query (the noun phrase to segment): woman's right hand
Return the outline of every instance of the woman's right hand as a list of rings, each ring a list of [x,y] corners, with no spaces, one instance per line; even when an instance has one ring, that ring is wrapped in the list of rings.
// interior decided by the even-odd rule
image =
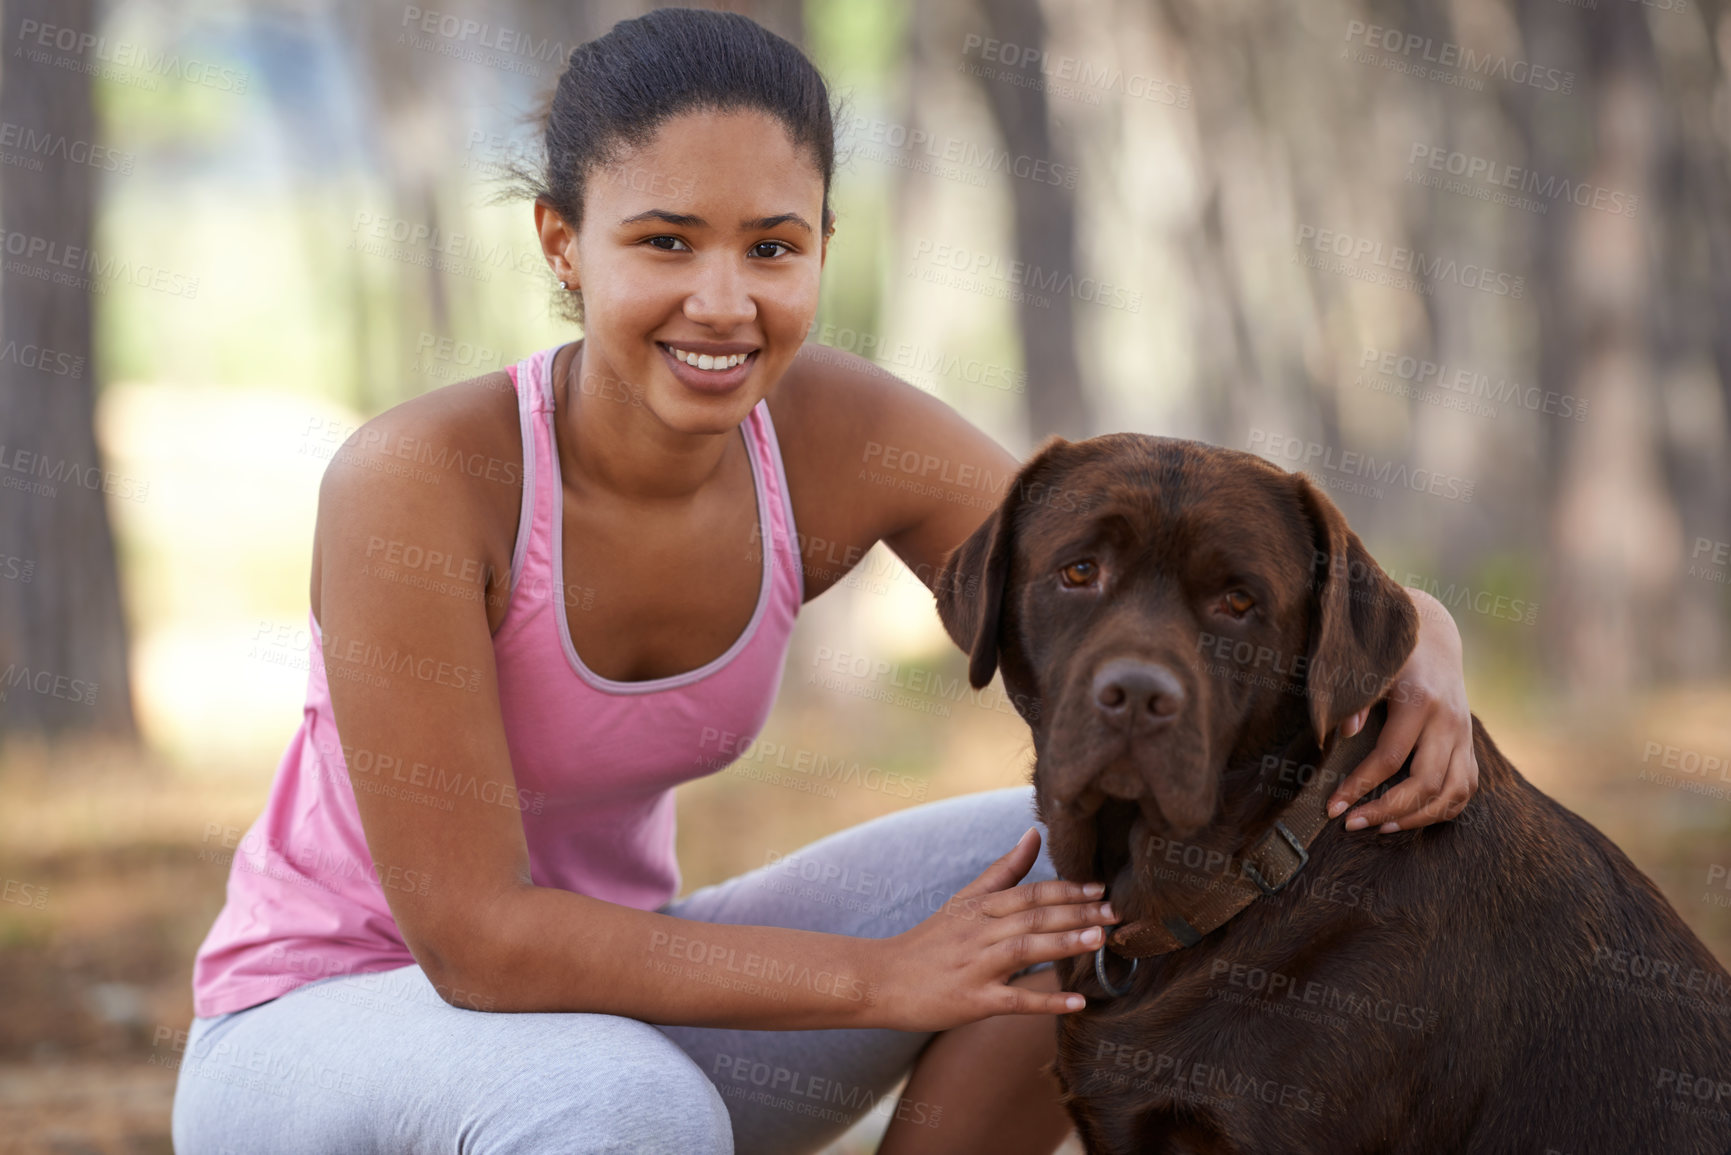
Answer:
[[[1059,1014],[1082,1009],[1086,1002],[1080,994],[1040,991],[1008,984],[1009,977],[1032,964],[1093,952],[1101,945],[1106,928],[1117,921],[1108,903],[1099,901],[1103,885],[1056,880],[1017,886],[1037,859],[1041,837],[1032,827],[1011,851],[990,866],[932,916],[906,932],[885,940],[879,989],[882,1025],[917,1032],[938,1031],[1002,1014]]]

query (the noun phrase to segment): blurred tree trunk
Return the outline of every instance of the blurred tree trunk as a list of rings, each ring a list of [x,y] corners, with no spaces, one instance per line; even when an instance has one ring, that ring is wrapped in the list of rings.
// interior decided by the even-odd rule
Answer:
[[[92,358],[92,308],[90,291],[7,270],[0,278],[0,474],[11,484],[0,490],[0,553],[18,561],[0,568],[0,733],[136,735],[127,665],[127,634],[105,492],[114,477],[103,468],[94,434],[95,391]],[[50,160],[47,172],[16,165],[0,166],[0,219],[7,234],[54,246],[65,265],[78,266],[71,250],[88,251],[94,218],[95,168]],[[75,142],[97,139],[89,75],[79,69],[56,67],[11,54],[0,69],[0,114],[6,122]],[[8,28],[29,19],[91,31],[96,21],[93,0],[10,0],[3,7]],[[69,355],[82,371],[57,374],[26,366],[29,347]],[[20,265],[45,264],[25,256]],[[28,565],[30,581],[17,576]]]
[[[1096,432],[1077,357],[1074,303],[1069,294],[1029,292],[1016,305],[1017,327],[1026,374],[1029,430],[1035,443],[1054,433],[1071,438],[1086,437]],[[1046,181],[1011,178],[1008,183],[1013,203],[1015,257],[1043,278],[1056,274],[1058,281],[1075,274],[1075,192]],[[1009,155],[1056,162],[1044,88],[981,78],[982,90]],[[979,0],[990,37],[1034,51],[1044,49],[1047,29],[1037,0]],[[1047,297],[1047,307],[1040,308],[1034,297]]]
[[[1655,279],[1647,223],[1642,217],[1590,210],[1549,216],[1541,229],[1556,278],[1539,282],[1542,346],[1544,387],[1588,401],[1588,419],[1559,423],[1550,517],[1548,661],[1554,677],[1575,693],[1592,700],[1624,692],[1664,671],[1676,621],[1671,607],[1681,569],[1682,529],[1663,469],[1663,400],[1653,362],[1652,293],[1664,293],[1670,274]],[[1527,141],[1540,171],[1576,173],[1592,185],[1638,196],[1651,212],[1660,143],[1651,128],[1662,119],[1653,46],[1642,7],[1612,5],[1579,26],[1582,48],[1576,100],[1587,103],[1584,112],[1565,107],[1571,102],[1525,101]],[[1572,161],[1556,152],[1570,136],[1547,117],[1584,122],[1591,150]],[[1528,42],[1555,13],[1527,0]]]
[[[385,204],[362,202],[366,210],[409,222],[441,237],[449,224],[440,218],[437,184],[455,165],[454,143],[445,129],[454,116],[450,91],[458,73],[483,69],[479,63],[432,56],[399,43],[402,18],[374,5],[339,6],[334,17],[354,41],[376,47],[361,57],[367,64],[356,82],[371,99],[370,120],[379,135],[373,149],[389,199]],[[349,275],[357,280],[355,296],[366,297],[366,282],[376,275],[393,286],[386,298],[395,304],[389,317],[357,316],[358,399],[365,417],[391,407],[422,391],[413,360],[425,333],[441,339],[461,336],[451,329],[452,292],[444,262],[432,259],[406,265],[387,264],[378,257],[358,256],[347,262]]]
[[[1708,678],[1725,668],[1731,602],[1725,585],[1709,580],[1712,543],[1731,541],[1731,327],[1724,320],[1731,317],[1731,183],[1724,162],[1723,128],[1716,111],[1725,77],[1710,39],[1690,37],[1684,44],[1672,43],[1661,59],[1666,82],[1661,113],[1668,123],[1653,201],[1640,212],[1643,218],[1663,224],[1656,261],[1664,272],[1650,307],[1656,334],[1655,358],[1666,392],[1667,472],[1683,528],[1685,553],[1675,606],[1674,644],[1669,673],[1688,679]]]
[[[471,149],[466,161],[477,166],[478,177],[460,173],[459,137],[450,127],[463,122],[477,87],[511,95],[495,98],[515,108],[519,99],[511,84],[479,62],[453,60],[400,45],[402,18],[396,9],[366,4],[336,7],[334,17],[355,41],[375,47],[359,58],[365,66],[356,81],[371,99],[370,118],[378,133],[375,154],[388,201],[374,207],[447,239],[466,230],[464,206],[476,192],[491,192],[494,141]],[[345,272],[356,298],[366,298],[370,279],[376,275],[394,285],[387,294],[393,311],[386,319],[356,315],[355,345],[361,409],[370,416],[428,388],[414,362],[426,337],[478,339],[476,317],[486,312],[481,303],[501,278],[521,276],[513,267],[494,269],[491,280],[479,279],[437,260],[406,266],[384,266],[377,259],[363,256],[349,260]],[[534,43],[557,44],[567,51],[610,30],[616,22],[641,15],[653,6],[643,0],[500,0],[491,7],[493,21],[527,34]],[[804,36],[796,0],[756,0],[731,5],[797,42]],[[549,95],[567,60],[551,51],[536,61],[535,93]],[[509,240],[513,264],[534,254],[538,245],[524,204],[521,230]],[[540,145],[539,136],[514,123],[508,130],[511,146]],[[549,302],[556,293],[550,269],[539,270]]]
[[[1243,186],[1290,188],[1296,201],[1308,209],[1313,202],[1302,176],[1289,161],[1290,140],[1302,140],[1302,126],[1285,121],[1279,97],[1268,99],[1266,71],[1281,75],[1280,59],[1296,38],[1287,14],[1221,10],[1201,0],[1168,0],[1160,6],[1163,33],[1181,46],[1188,60],[1197,135],[1209,145],[1197,157],[1202,190],[1195,226],[1181,241],[1193,279],[1197,406],[1207,438],[1220,444],[1243,449],[1250,427],[1290,418],[1290,411],[1315,412],[1325,441],[1338,444],[1338,415],[1332,390],[1313,389],[1298,349],[1268,317],[1252,317],[1256,302],[1239,275],[1255,258],[1244,250],[1259,242],[1248,215],[1274,212],[1279,206],[1270,196],[1246,197]],[[1322,310],[1331,286],[1307,277],[1305,298],[1293,311]],[[1240,185],[1237,195],[1229,198],[1228,189]]]

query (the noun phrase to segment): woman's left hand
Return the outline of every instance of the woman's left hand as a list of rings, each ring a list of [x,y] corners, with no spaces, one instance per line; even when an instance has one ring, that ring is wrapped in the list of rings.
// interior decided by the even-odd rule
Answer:
[[[1409,777],[1380,798],[1355,809],[1346,819],[1348,831],[1374,826],[1381,833],[1414,828],[1455,817],[1470,800],[1478,785],[1478,766],[1473,751],[1472,722],[1465,691],[1461,640],[1457,627],[1445,607],[1423,590],[1407,589],[1420,615],[1416,645],[1390,688],[1387,719],[1371,754],[1346,777],[1330,798],[1327,811],[1332,819],[1393,774],[1414,754]],[[1342,734],[1349,737],[1361,729],[1369,712],[1368,706],[1342,723]]]

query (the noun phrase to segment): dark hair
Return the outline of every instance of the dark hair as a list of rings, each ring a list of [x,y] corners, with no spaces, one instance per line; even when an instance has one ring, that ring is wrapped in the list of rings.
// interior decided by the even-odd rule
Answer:
[[[539,157],[505,162],[509,187],[501,199],[527,197],[550,204],[573,229],[580,227],[587,179],[593,167],[611,162],[622,150],[647,144],[666,121],[690,111],[762,110],[782,122],[796,145],[810,150],[824,181],[822,231],[827,233],[833,220],[829,193],[835,165],[835,118],[825,80],[797,46],[737,13],[681,8],[663,8],[617,23],[607,34],[573,48],[558,82],[537,116],[543,137]],[[557,289],[555,312],[578,324],[583,320],[581,293]]]

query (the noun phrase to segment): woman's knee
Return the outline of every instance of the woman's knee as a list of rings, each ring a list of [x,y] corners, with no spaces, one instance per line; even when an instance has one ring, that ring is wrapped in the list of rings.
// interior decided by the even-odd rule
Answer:
[[[709,1078],[682,1049],[651,1025],[630,1019],[594,1016],[607,1022],[585,1024],[579,1050],[566,1062],[552,1061],[558,1069],[525,1081],[509,1109],[496,1113],[484,1151],[554,1150],[589,1153],[642,1152],[652,1155],[732,1155],[732,1126],[726,1104]]]
[[[1036,814],[1032,786],[1019,786],[975,793],[950,799],[938,805],[952,805],[957,807],[950,826],[952,840],[965,842],[975,853],[968,867],[976,867],[975,874],[1011,850],[1030,827],[1040,828],[1042,841],[1040,852],[1023,881],[1036,882],[1056,877],[1045,844],[1045,831]],[[958,887],[973,879],[971,875],[959,883]]]
[[[851,848],[858,864],[869,864],[898,878],[897,895],[905,890],[909,901],[890,904],[879,924],[879,933],[896,933],[943,908],[956,893],[974,881],[988,866],[1014,849],[1030,826],[1039,826],[1031,787],[1014,787],[957,796],[920,806],[886,820],[880,829],[857,828],[862,836]],[[1042,828],[1042,847],[1021,882],[1034,883],[1057,877],[1045,847]]]

